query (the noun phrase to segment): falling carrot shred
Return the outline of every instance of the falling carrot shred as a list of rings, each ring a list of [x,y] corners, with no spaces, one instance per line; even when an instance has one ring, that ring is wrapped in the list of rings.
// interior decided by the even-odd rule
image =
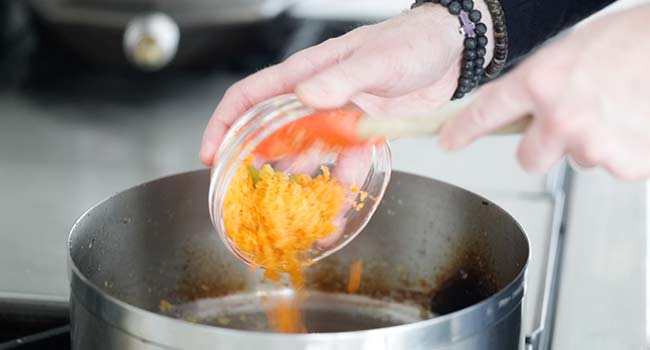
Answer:
[[[359,260],[351,265],[348,285],[347,292],[352,294],[357,292],[360,286],[361,281],[362,267],[362,260]]]
[[[266,314],[272,329],[282,333],[306,333],[306,329],[299,306],[299,300],[282,300],[266,310]]]

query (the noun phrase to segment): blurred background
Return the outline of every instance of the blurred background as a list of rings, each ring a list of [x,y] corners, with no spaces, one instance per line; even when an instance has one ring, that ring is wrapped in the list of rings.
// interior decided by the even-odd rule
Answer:
[[[9,339],[67,324],[66,238],[71,225],[90,206],[119,191],[148,180],[201,167],[198,154],[202,131],[209,117],[227,87],[245,75],[280,61],[297,51],[367,23],[377,22],[410,7],[411,0],[235,0],[155,1],[133,0],[3,0],[0,4],[0,344]],[[646,219],[647,197],[645,184],[618,183],[600,171],[576,173],[562,163],[545,176],[529,176],[519,169],[514,156],[518,137],[498,137],[482,140],[459,154],[443,154],[430,139],[404,140],[393,143],[394,168],[448,181],[484,195],[502,205],[522,222],[530,237],[533,251],[529,269],[525,322],[527,349],[628,349],[646,346]],[[617,2],[616,7],[633,6],[638,0]]]

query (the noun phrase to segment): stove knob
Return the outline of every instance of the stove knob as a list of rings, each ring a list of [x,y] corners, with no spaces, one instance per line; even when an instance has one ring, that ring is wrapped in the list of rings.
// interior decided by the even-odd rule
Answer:
[[[180,32],[177,24],[167,15],[160,13],[152,13],[133,18],[128,24],[124,34],[123,45],[126,56],[129,61],[141,69],[151,71],[161,69],[170,63],[176,55],[179,42]]]

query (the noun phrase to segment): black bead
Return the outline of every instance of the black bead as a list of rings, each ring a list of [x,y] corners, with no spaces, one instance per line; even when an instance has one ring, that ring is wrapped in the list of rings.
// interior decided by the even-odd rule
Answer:
[[[474,29],[476,34],[480,36],[481,35],[485,34],[487,31],[487,26],[483,23],[476,23],[475,27]]]
[[[477,58],[476,52],[473,50],[465,50],[464,53],[464,58],[469,60],[473,60]]]
[[[472,9],[468,14],[469,19],[473,22],[476,23],[478,23],[481,19],[481,12],[475,9]]]
[[[474,6],[473,0],[462,0],[462,2],[461,4],[464,11],[468,12],[472,10]]]
[[[456,15],[460,14],[462,8],[460,3],[458,1],[454,1],[450,3],[448,7],[448,10],[452,15]]]
[[[486,55],[486,49],[483,47],[478,47],[480,48],[476,49],[476,53],[478,57],[482,57]]]
[[[485,62],[485,58],[483,57],[479,57],[474,60],[475,67],[481,67],[483,66]]]
[[[440,0],[440,4],[444,6],[448,6],[452,1],[453,0]]]
[[[473,83],[472,78],[463,78],[459,80],[461,81],[460,82],[461,86],[466,86],[470,88],[472,87]]]
[[[477,46],[477,42],[476,38],[473,38],[469,37],[464,39],[464,47],[467,49],[474,50]]]
[[[461,75],[462,78],[473,78],[474,76],[474,74],[473,69],[469,69],[465,70],[462,70]]]
[[[456,91],[453,96],[454,99],[459,99],[463,97],[464,95],[465,94],[459,91]]]
[[[484,47],[487,45],[488,41],[487,37],[485,35],[481,35],[476,38],[477,44],[480,47]]]
[[[438,3],[441,1],[439,0],[431,0],[432,3]]]
[[[473,69],[475,65],[474,61],[470,60],[465,60],[464,63],[463,61],[462,70],[469,70]]]
[[[476,67],[475,66],[474,71],[475,76],[480,76],[482,75],[484,71],[483,67]]]
[[[466,93],[470,91],[470,87],[469,87],[465,85],[461,85],[459,88],[462,93]]]

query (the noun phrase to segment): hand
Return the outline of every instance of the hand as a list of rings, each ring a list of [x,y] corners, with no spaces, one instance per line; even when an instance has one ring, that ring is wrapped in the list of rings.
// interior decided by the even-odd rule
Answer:
[[[648,65],[650,54],[650,42],[647,38],[647,20],[650,16],[650,6],[644,5],[634,9],[605,17],[588,24],[562,39],[543,48],[509,74],[481,88],[475,99],[462,115],[443,126],[438,142],[448,150],[460,150],[478,138],[527,114],[532,114],[534,118],[519,147],[518,158],[524,170],[544,173],[566,153],[579,164],[588,167],[601,166],[620,179],[635,180],[650,177],[650,100],[649,95],[650,69]]]
[[[440,5],[426,4],[382,23],[361,27],[346,34],[295,54],[282,63],[265,69],[242,80],[230,87],[217,107],[204,133],[200,156],[201,162],[210,166],[225,133],[233,122],[255,104],[273,96],[294,91],[307,104],[315,108],[336,108],[352,101],[370,113],[390,113],[394,111],[409,113],[435,108],[450,98],[457,85],[462,48],[463,37],[458,33],[459,21]],[[488,28],[492,27],[491,18],[483,1],[476,1],[476,6],[483,14],[483,20]],[[490,62],[493,46],[487,46],[486,62]],[[488,30],[488,38],[492,35]]]

